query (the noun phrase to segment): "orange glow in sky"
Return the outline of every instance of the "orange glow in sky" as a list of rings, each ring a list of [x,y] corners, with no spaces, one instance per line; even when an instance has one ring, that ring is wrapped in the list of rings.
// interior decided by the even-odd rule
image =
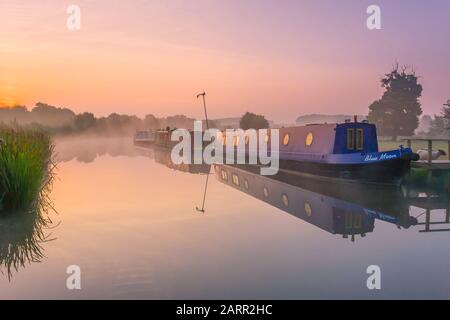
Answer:
[[[437,25],[435,21],[444,21],[435,16],[446,11],[434,8],[433,16],[419,4],[411,5],[407,15],[399,3],[380,1],[385,17],[383,30],[369,31],[365,24],[367,4],[357,0],[338,7],[331,1],[246,1],[197,1],[159,0],[127,2],[123,1],[76,1],[81,9],[81,30],[71,31],[66,28],[67,4],[54,0],[35,2],[22,0],[1,0],[0,7],[2,25],[0,31],[0,105],[24,104],[30,108],[39,101],[70,108],[76,112],[89,111],[99,115],[106,115],[113,112],[142,115],[150,113],[160,116],[183,114],[194,117],[202,117],[201,104],[195,99],[196,93],[206,90],[211,118],[238,116],[248,111],[264,114],[270,119],[293,122],[297,116],[308,113],[349,114],[366,114],[368,105],[383,94],[378,81],[396,61],[414,66],[424,85],[423,107],[426,113],[437,113],[448,96],[450,67],[445,58],[450,56],[449,45],[440,45],[443,36],[449,33],[449,25]],[[410,15],[423,14],[421,25],[415,25]],[[444,1],[440,6],[449,7]]]

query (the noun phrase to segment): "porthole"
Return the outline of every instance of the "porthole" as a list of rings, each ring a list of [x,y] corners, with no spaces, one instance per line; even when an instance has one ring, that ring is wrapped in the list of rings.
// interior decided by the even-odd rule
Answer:
[[[287,195],[286,194],[282,194],[282,200],[283,204],[287,209],[289,206],[289,199]]]
[[[289,144],[290,136],[287,132],[284,136],[283,141],[283,145],[287,146]]]
[[[269,197],[269,192],[266,186],[265,188],[264,186],[263,191],[264,197],[267,198]]]
[[[232,181],[234,185],[239,186],[240,186],[240,183],[238,175],[234,174],[232,174]]]
[[[311,205],[307,202],[305,202],[304,206],[304,210],[307,216],[310,217],[311,217],[312,213],[312,209]]]
[[[312,145],[314,140],[314,137],[312,133],[310,132],[309,132],[306,137],[305,142],[306,146],[308,146],[308,147]]]

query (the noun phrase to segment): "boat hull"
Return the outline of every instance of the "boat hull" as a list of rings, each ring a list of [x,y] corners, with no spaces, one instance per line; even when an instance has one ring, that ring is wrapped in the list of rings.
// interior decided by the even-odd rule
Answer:
[[[400,185],[405,177],[409,174],[410,168],[410,160],[400,158],[386,161],[370,163],[356,164],[344,164],[326,163],[308,162],[289,160],[284,160],[280,159],[280,168],[294,171],[321,178],[345,180],[351,182],[359,182],[392,185]]]

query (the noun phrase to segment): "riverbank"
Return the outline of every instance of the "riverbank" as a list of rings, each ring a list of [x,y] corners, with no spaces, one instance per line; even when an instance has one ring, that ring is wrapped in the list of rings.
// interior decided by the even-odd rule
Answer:
[[[50,136],[43,132],[17,127],[0,126],[0,212],[11,211],[29,210],[37,206],[38,199],[41,194],[45,192],[51,183],[53,177],[52,173],[55,165],[52,161],[53,147]]]

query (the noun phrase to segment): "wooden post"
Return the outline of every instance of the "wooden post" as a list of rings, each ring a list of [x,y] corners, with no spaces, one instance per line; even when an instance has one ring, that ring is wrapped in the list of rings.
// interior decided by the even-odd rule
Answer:
[[[447,208],[446,211],[446,223],[450,223],[450,208]]]
[[[428,140],[428,163],[431,167],[432,161],[432,140],[430,140],[432,139]]]
[[[431,211],[430,209],[426,209],[426,217],[425,228],[426,232],[430,231],[431,219]]]
[[[407,145],[410,149],[412,146],[412,144],[411,139],[407,139]]]

